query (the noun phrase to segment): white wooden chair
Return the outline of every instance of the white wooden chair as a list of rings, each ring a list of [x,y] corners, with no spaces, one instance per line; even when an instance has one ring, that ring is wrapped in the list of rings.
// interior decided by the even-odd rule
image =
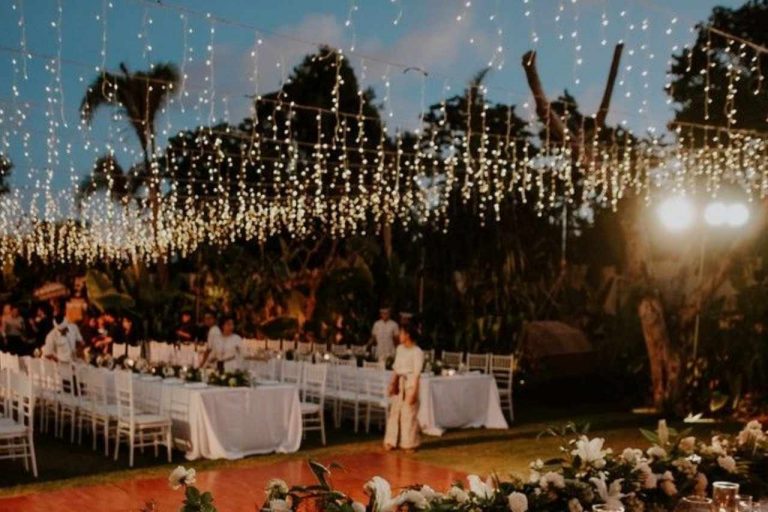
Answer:
[[[313,350],[313,343],[311,342],[299,342],[298,341],[296,350],[297,352],[306,354],[307,353],[311,353]]]
[[[452,367],[457,367],[463,363],[463,352],[442,351],[442,362],[446,365]]]
[[[280,352],[282,349],[282,341],[279,339],[269,339],[266,343],[266,347],[268,351],[275,352]]]
[[[58,396],[61,390],[62,385],[59,376],[56,362],[50,359],[42,359],[42,365],[44,392],[43,390],[44,402],[41,408],[41,413],[43,426],[40,431],[48,432],[50,424],[50,416],[53,415],[54,423],[54,434],[58,433],[59,425],[59,409]]]
[[[115,432],[118,413],[117,409],[117,405],[109,402],[108,372],[102,369],[94,368],[87,371],[88,387],[87,391],[89,398],[88,402],[90,407],[89,415],[91,420],[92,440],[92,449],[96,451],[99,429],[101,431],[104,443],[104,452],[105,456],[109,455],[110,438],[115,437]]]
[[[353,357],[352,358],[346,359],[337,359],[333,361],[333,364],[340,366],[353,368],[357,368],[357,359]]]
[[[10,415],[0,421],[0,459],[23,459],[25,468],[28,472],[31,469],[33,475],[36,479],[38,475],[34,443],[34,422],[35,398],[31,379],[27,376],[18,372],[6,370],[2,372],[2,386],[8,391],[10,407],[9,409]]]
[[[56,400],[58,404],[59,429],[56,434],[58,438],[64,435],[65,424],[68,419],[70,426],[70,442],[74,444],[77,419],[81,406],[81,402],[76,385],[76,381],[73,363],[59,363],[56,368],[58,376],[61,386],[56,396]]]
[[[308,365],[311,363],[305,363],[301,361],[296,361],[282,360],[281,377],[282,382],[295,385],[301,389],[302,373],[302,368],[305,364]]]
[[[467,367],[469,371],[478,370],[484,373],[488,373],[488,371],[490,360],[490,354],[486,353],[482,354],[476,353],[467,353],[466,361]]]
[[[117,358],[123,356],[127,354],[127,348],[125,343],[119,343],[113,342],[111,346],[111,353],[113,358]]]
[[[349,365],[335,365],[334,371],[335,377],[335,383],[332,393],[334,401],[334,421],[336,429],[340,427],[345,410],[351,411],[354,424],[354,432],[357,433],[360,416],[360,401],[362,393],[362,388],[359,380],[358,367]]]
[[[364,369],[362,373],[366,392],[363,400],[365,407],[365,425],[366,433],[370,433],[370,426],[372,418],[374,414],[378,417],[380,428],[385,423],[389,403],[388,390],[388,380],[386,372],[383,367],[375,369]]]
[[[294,340],[284,340],[286,339],[282,340],[282,351],[284,352],[291,351],[295,351],[297,346],[297,342]]]
[[[133,376],[131,372],[117,370],[114,375],[115,379],[115,387],[117,402],[117,421],[116,442],[114,460],[118,460],[121,441],[124,437],[129,446],[129,467],[133,467],[135,448],[141,448],[153,446],[155,450],[155,456],[158,456],[159,446],[166,446],[168,462],[171,462],[172,453],[171,418],[166,415],[142,413],[136,409],[134,398]]]
[[[347,354],[348,350],[349,350],[347,346],[343,344],[332,344],[331,347],[331,353],[334,355],[339,356]]]
[[[318,364],[312,365],[307,363],[303,370],[303,398],[301,403],[301,407],[304,438],[308,431],[320,431],[322,444],[326,445],[326,440],[324,418],[324,413],[326,390],[328,365]]]
[[[385,369],[385,362],[383,361],[363,361],[363,368],[366,369]]]
[[[513,389],[514,359],[514,355],[491,355],[490,360],[490,372],[496,382],[499,393],[501,407],[508,412],[510,420],[514,421],[513,399],[512,395]]]

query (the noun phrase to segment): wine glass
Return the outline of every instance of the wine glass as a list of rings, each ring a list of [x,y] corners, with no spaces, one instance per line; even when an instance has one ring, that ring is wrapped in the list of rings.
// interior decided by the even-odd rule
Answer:
[[[737,511],[740,512],[753,512],[753,496],[749,495],[738,494],[736,497]]]
[[[597,504],[592,506],[592,512],[624,512],[625,509],[623,507],[619,506],[604,504]]]
[[[674,512],[715,512],[716,510],[711,499],[700,496],[688,496],[681,499],[675,507]]]
[[[713,483],[713,501],[716,508],[719,512],[737,512],[737,504],[736,499],[739,489],[739,485],[731,482],[718,481]]]

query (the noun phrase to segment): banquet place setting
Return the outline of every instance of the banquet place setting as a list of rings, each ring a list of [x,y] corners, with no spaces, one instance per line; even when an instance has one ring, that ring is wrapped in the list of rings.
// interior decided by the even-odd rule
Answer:
[[[276,512],[768,512],[768,30],[768,0],[284,0],[8,0],[0,3],[0,511]]]

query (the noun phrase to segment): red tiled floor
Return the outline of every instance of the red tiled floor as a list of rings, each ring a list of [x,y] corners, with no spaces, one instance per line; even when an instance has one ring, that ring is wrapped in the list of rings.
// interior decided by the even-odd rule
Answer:
[[[166,479],[156,478],[123,481],[99,486],[86,486],[59,490],[51,492],[0,499],[0,512],[32,512],[137,511],[148,500],[153,499],[161,512],[179,510],[183,492],[169,489]],[[305,460],[292,460],[268,465],[257,465],[249,468],[227,469],[205,471],[198,475],[196,486],[203,491],[211,491],[214,495],[216,506],[220,512],[239,511],[255,511],[262,504],[266,482],[271,478],[283,478],[289,485],[314,483],[314,479]],[[388,480],[394,488],[413,483],[424,483],[438,489],[445,489],[454,481],[464,478],[463,474],[421,463],[400,454],[381,453],[339,456],[331,460],[344,466],[343,470],[334,470],[332,476],[334,487],[365,503],[362,486],[371,476],[379,475]]]

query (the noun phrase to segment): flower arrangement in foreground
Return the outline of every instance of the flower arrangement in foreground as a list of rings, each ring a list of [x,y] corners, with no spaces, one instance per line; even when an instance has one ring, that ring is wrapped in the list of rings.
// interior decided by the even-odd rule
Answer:
[[[625,507],[628,512],[670,512],[682,497],[690,495],[708,495],[711,482],[722,480],[738,483],[743,492],[759,497],[768,495],[768,434],[759,422],[751,421],[736,435],[714,435],[707,441],[698,440],[687,431],[678,432],[661,420],[656,431],[641,431],[652,444],[646,451],[629,447],[618,453],[606,448],[602,438],[589,438],[572,424],[558,430],[552,428],[547,432],[562,439],[561,457],[546,461],[533,461],[528,479],[502,480],[496,476],[483,480],[475,475],[468,476],[466,485],[458,482],[445,492],[438,492],[426,485],[416,484],[401,489],[395,494],[387,481],[375,475],[364,487],[370,503],[364,506],[331,487],[328,481],[329,469],[311,460],[310,465],[318,480],[318,485],[290,488],[283,480],[271,479],[266,490],[267,498],[261,510],[276,512],[301,511],[364,512],[450,512],[582,512],[599,503]],[[214,512],[213,508],[183,508],[184,512]],[[186,506],[190,499],[188,487]]]

